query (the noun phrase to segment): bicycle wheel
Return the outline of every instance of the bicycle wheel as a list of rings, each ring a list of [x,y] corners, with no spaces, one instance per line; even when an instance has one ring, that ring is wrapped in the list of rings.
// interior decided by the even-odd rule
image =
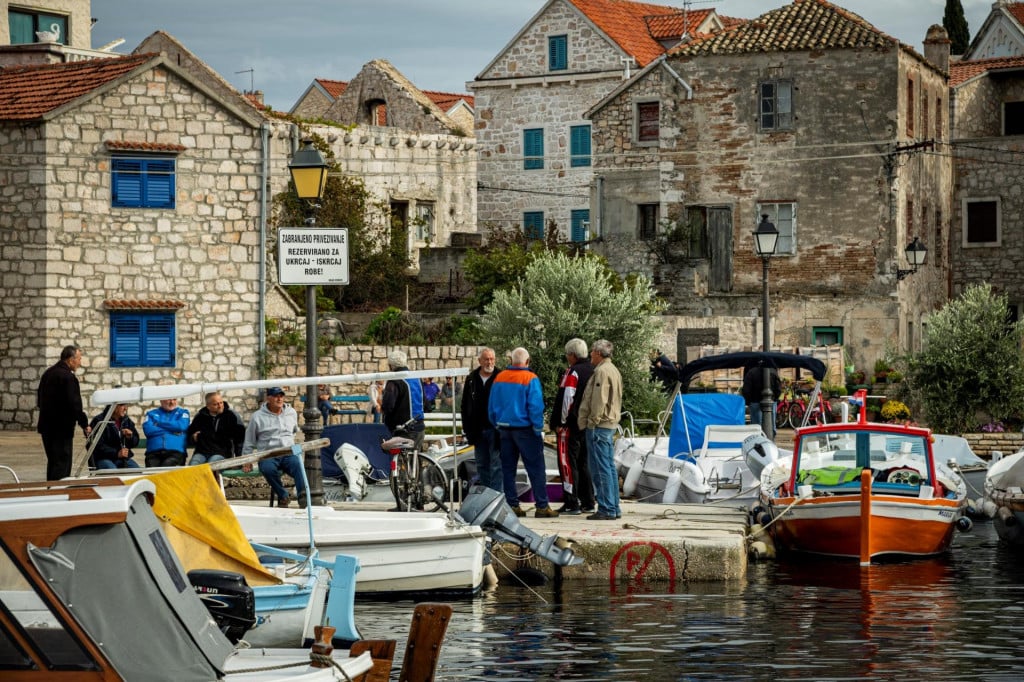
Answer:
[[[411,469],[412,460],[410,454],[402,454],[397,457],[396,468],[389,480],[391,490],[399,510],[407,511],[414,506],[413,495],[415,488],[412,484],[413,476]]]
[[[410,457],[400,457],[396,474],[390,480],[391,489],[400,510],[405,511],[413,510],[422,511],[447,511],[446,503],[449,499],[447,478],[440,466],[430,457],[420,454],[417,458],[415,469],[411,466],[412,462]]]
[[[789,408],[786,423],[792,428],[797,428],[801,426],[806,409],[802,403],[798,402],[793,402]]]

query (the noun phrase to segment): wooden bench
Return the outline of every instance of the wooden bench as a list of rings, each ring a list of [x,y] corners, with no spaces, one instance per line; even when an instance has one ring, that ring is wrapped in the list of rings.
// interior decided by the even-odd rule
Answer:
[[[331,400],[333,411],[329,419],[329,423],[341,423],[340,416],[366,416],[368,413],[369,396],[365,394],[359,395],[332,395]],[[341,408],[335,406],[347,403],[366,404],[362,407]],[[305,403],[306,399],[306,395],[300,395],[300,401]],[[336,416],[339,418],[336,422],[332,418]]]

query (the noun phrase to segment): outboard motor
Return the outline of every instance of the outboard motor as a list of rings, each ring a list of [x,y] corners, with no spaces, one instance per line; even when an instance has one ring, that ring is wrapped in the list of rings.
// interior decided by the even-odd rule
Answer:
[[[256,624],[254,593],[241,574],[222,570],[198,569],[187,572],[188,578],[198,596],[209,611],[218,627],[232,644],[236,644]]]
[[[762,433],[747,436],[743,441],[741,448],[745,462],[755,479],[760,479],[762,471],[769,465],[780,460],[777,446]]]
[[[494,540],[511,542],[534,553],[558,566],[569,566],[583,564],[583,559],[575,556],[571,548],[557,547],[558,536],[541,536],[521,524],[515,514],[505,501],[503,494],[488,487],[475,485],[469,491],[462,504],[459,515],[468,524],[481,526]]]
[[[349,501],[360,501],[367,495],[367,486],[365,478],[371,473],[372,468],[368,458],[358,447],[348,443],[343,443],[335,452],[333,456],[335,461],[344,473],[348,484],[348,491]]]

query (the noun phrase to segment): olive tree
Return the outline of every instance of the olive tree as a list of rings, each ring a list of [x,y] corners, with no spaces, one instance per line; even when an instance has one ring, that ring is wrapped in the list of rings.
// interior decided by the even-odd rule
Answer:
[[[603,337],[614,344],[613,362],[622,374],[624,385],[624,407],[637,416],[652,416],[665,407],[665,396],[649,381],[647,353],[659,330],[653,318],[662,308],[647,278],[623,281],[599,257],[587,256],[573,258],[558,252],[542,252],[530,262],[521,280],[513,288],[495,291],[493,301],[486,306],[479,326],[485,342],[502,353],[523,345],[531,354],[531,368],[540,378],[549,404],[555,393],[560,370],[565,367],[564,346],[570,338],[579,337],[589,344]]]
[[[991,422],[1018,421],[1024,404],[1024,323],[1008,321],[1008,297],[993,292],[990,284],[971,286],[929,319],[924,350],[907,356],[908,380],[912,398],[921,405],[925,421],[934,430],[946,433],[961,433],[975,430]]]

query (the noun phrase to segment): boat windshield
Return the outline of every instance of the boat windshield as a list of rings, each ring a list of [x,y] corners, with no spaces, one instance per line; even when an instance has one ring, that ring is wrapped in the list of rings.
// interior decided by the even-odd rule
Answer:
[[[0,608],[4,609],[27,640],[32,649],[54,670],[97,670],[99,666],[37,591],[21,572],[9,554],[9,549],[0,542]],[[34,667],[33,659],[18,643],[12,632],[0,621],[0,677],[3,671],[28,670]]]
[[[927,437],[923,435],[865,430],[857,430],[809,435],[801,439],[797,465],[797,482],[824,485],[840,485],[857,481],[863,468],[871,468],[876,481],[918,486],[933,480],[929,467]]]

